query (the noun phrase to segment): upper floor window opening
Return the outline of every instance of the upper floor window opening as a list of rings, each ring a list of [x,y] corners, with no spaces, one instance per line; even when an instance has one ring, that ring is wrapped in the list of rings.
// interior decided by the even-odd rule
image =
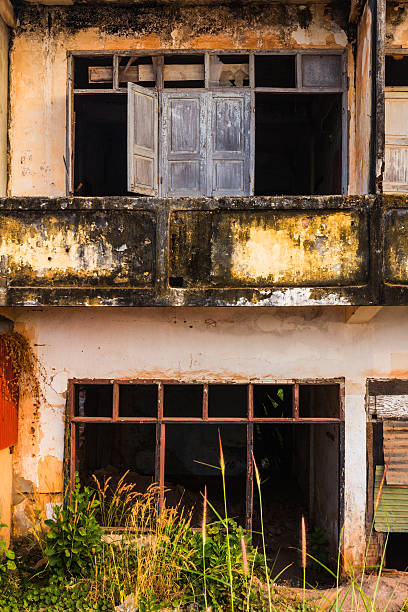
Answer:
[[[184,52],[165,53],[121,52],[109,54],[79,53],[69,56],[70,117],[68,141],[69,153],[69,190],[74,196],[147,195],[165,197],[279,195],[325,195],[345,193],[347,187],[346,156],[346,99],[345,58],[342,51],[308,51],[278,52]]]

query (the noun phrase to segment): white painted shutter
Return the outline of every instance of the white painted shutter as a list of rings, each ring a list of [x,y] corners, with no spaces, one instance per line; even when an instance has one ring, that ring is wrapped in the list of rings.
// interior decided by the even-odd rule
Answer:
[[[383,189],[385,193],[408,193],[408,91],[386,91],[385,110],[385,163],[384,182]]]
[[[156,91],[133,84],[128,82],[128,191],[153,196],[158,195],[158,96]]]
[[[207,188],[206,181],[206,136],[207,114],[206,93],[200,92],[164,92],[160,93],[162,107],[160,133],[160,171],[161,195],[166,197],[206,195]]]
[[[208,170],[210,190],[208,195],[219,196],[243,196],[253,194],[253,175],[251,178],[251,169],[253,133],[253,121],[251,117],[251,92],[233,92],[225,93],[209,93],[210,99],[210,106],[209,110],[210,116]]]

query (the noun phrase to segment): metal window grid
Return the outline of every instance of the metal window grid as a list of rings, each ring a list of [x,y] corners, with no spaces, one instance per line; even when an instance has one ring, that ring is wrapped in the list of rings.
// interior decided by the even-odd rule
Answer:
[[[128,379],[124,380],[102,379],[71,379],[68,386],[69,398],[70,454],[70,483],[72,488],[75,483],[76,447],[76,428],[78,424],[96,423],[103,424],[156,424],[155,469],[155,480],[159,487],[159,509],[164,505],[165,481],[165,448],[166,440],[165,433],[167,424],[235,424],[246,425],[246,463],[247,467],[246,490],[246,529],[252,531],[253,497],[253,432],[254,424],[307,424],[344,423],[344,379],[297,380],[248,382],[223,381],[224,383],[207,381],[188,381],[157,379]],[[319,417],[307,418],[299,416],[299,385],[337,385],[339,393],[338,398],[338,417],[327,418]],[[208,391],[211,384],[218,385],[238,385],[247,387],[247,417],[210,417],[208,413]],[[254,417],[254,385],[292,385],[292,417]],[[202,417],[164,417],[164,385],[191,385],[202,386]],[[119,395],[120,385],[157,385],[157,417],[120,417]],[[112,417],[75,416],[75,386],[106,385],[113,386]]]

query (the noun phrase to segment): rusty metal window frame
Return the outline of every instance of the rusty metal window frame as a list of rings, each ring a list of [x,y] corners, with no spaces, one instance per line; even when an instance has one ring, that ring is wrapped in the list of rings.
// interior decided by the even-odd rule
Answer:
[[[226,381],[198,380],[189,381],[169,379],[70,379],[68,383],[69,409],[68,413],[70,432],[70,484],[73,489],[75,482],[76,452],[76,428],[78,424],[98,423],[103,424],[156,424],[155,465],[155,481],[159,486],[159,507],[163,507],[165,487],[165,452],[166,438],[165,433],[167,424],[233,424],[246,425],[246,458],[247,468],[246,491],[246,527],[249,532],[252,528],[253,498],[253,464],[252,460],[254,424],[307,424],[344,423],[344,410],[345,382],[343,378],[336,379],[313,379],[245,381]],[[325,418],[319,417],[306,418],[299,416],[299,389],[300,385],[305,386],[329,385],[338,386],[338,417]],[[208,391],[210,385],[234,385],[247,387],[247,417],[208,417]],[[292,385],[292,417],[254,417],[253,387],[262,385]],[[202,410],[201,417],[164,417],[164,385],[196,385],[202,387]],[[121,385],[157,385],[157,417],[120,417],[119,412],[119,393]],[[113,387],[111,417],[88,417],[75,415],[75,386],[105,385]]]

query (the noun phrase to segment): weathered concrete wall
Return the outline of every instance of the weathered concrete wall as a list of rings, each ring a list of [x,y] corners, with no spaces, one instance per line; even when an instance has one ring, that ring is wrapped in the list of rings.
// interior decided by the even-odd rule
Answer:
[[[393,0],[387,0],[386,15],[386,43],[387,47],[404,48],[408,48],[408,5],[404,3]]]
[[[408,355],[404,333],[408,312],[407,308],[385,308],[370,323],[358,325],[344,324],[344,308],[326,308],[251,309],[188,309],[184,308],[148,309],[16,309],[15,328],[29,337],[46,369],[46,402],[35,412],[27,400],[20,408],[19,443],[14,455],[14,473],[28,490],[33,483],[47,503],[53,498],[48,494],[62,491],[62,465],[64,449],[64,420],[67,379],[78,378],[177,378],[187,381],[201,379],[219,381],[271,380],[294,378],[328,378],[344,376],[346,381],[345,413],[346,417],[345,446],[345,544],[348,557],[356,559],[363,553],[364,543],[366,489],[365,410],[365,385],[367,377],[408,377]],[[14,508],[15,529],[18,533],[27,523],[27,506],[23,501]]]
[[[9,33],[8,28],[0,16],[0,197],[7,194],[7,133],[8,87],[8,69]]]
[[[11,87],[11,125],[10,129],[11,159],[10,191],[12,195],[60,196],[65,194],[66,186],[65,168],[63,159],[66,154],[66,120],[67,50],[196,49],[274,49],[311,48],[340,49],[348,47],[347,20],[347,8],[342,1],[325,4],[237,4],[200,7],[165,5],[159,8],[144,4],[134,8],[91,6],[57,7],[29,7],[21,10],[12,46]],[[353,83],[353,56],[349,50],[349,77]],[[350,113],[353,117],[354,93],[349,94]],[[350,149],[353,149],[354,131],[350,129]],[[355,186],[350,185],[350,192],[355,193]]]

